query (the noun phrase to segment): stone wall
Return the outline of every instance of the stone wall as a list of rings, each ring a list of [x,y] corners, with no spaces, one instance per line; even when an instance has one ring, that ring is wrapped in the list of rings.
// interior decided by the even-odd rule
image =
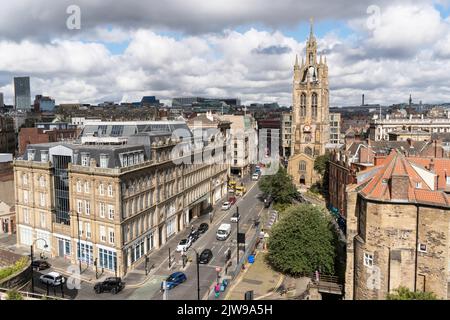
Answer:
[[[347,226],[348,236],[347,253],[346,288],[346,299],[385,299],[387,295],[400,286],[406,287],[412,291],[423,291],[432,292],[442,299],[447,299],[448,260],[449,248],[449,219],[444,209],[424,206],[407,203],[403,204],[371,202],[360,197],[357,201],[349,201],[349,206],[354,207],[354,220],[349,219]],[[358,210],[362,210],[359,215],[365,231],[355,236],[355,232]],[[372,256],[372,265],[365,263],[365,254]],[[365,202],[367,206],[357,205],[359,201]],[[416,249],[421,246],[424,252]]]
[[[357,194],[355,190],[349,191],[347,189],[347,204],[346,237],[347,241],[346,254],[346,267],[345,280],[344,293],[345,291],[344,299],[349,300],[353,299],[354,295],[354,239],[357,234],[357,210],[356,212],[357,204]]]

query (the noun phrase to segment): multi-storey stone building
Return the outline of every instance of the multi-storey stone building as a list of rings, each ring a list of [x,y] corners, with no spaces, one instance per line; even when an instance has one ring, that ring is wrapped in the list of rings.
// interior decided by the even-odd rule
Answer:
[[[385,299],[387,295],[400,286],[406,287],[413,291],[434,292],[440,299],[448,299],[448,282],[450,278],[449,256],[450,240],[450,197],[449,193],[450,180],[440,178],[443,168],[435,168],[433,159],[424,159],[415,161],[413,157],[407,159],[399,150],[393,150],[382,164],[362,172],[358,183],[347,187],[347,251],[345,293],[345,299]],[[449,159],[442,159],[440,166],[450,167]]]
[[[310,186],[318,180],[318,175],[314,170],[314,161],[316,157],[324,154],[326,146],[329,141],[329,127],[330,123],[329,114],[329,99],[328,68],[326,60],[317,56],[317,42],[313,32],[311,23],[311,29],[309,38],[306,47],[306,63],[303,59],[300,66],[296,57],[294,68],[293,89],[293,109],[292,134],[293,152],[288,164],[288,172],[293,178],[293,182],[297,185],[303,185]]]
[[[290,112],[283,112],[281,115],[281,131],[282,151],[281,156],[285,159],[289,159],[292,153],[292,113]]]
[[[231,123],[230,130],[230,172],[241,177],[250,173],[251,165],[255,163],[257,157],[258,135],[256,128],[256,121],[251,115],[222,115],[220,119]]]
[[[45,241],[36,241],[36,246],[43,250],[46,240],[48,246],[47,251],[53,256],[65,257],[73,263],[80,263],[91,268],[97,262],[98,267],[123,275],[140,263],[146,254],[161,247],[171,237],[186,227],[189,223],[226,194],[226,185],[229,166],[222,160],[224,144],[218,137],[214,142],[193,141],[192,133],[184,122],[166,121],[142,121],[138,122],[92,122],[85,124],[79,143],[66,143],[60,142],[28,145],[23,159],[14,161],[18,244],[29,245],[39,237]],[[206,154],[212,155],[211,159],[204,159]]]
[[[376,141],[385,140],[389,140],[389,133],[402,132],[408,131],[413,132],[425,131],[431,133],[446,133],[450,132],[450,112],[447,118],[424,118],[423,115],[419,118],[414,118],[411,116],[408,118],[390,118],[387,115],[385,119],[375,119],[370,122],[369,133],[369,138]]]
[[[7,116],[0,116],[0,153],[15,153],[16,147],[16,135],[14,127],[14,118]]]
[[[341,144],[341,114],[339,113],[331,113],[329,114],[330,118],[330,134],[329,143],[336,146]]]

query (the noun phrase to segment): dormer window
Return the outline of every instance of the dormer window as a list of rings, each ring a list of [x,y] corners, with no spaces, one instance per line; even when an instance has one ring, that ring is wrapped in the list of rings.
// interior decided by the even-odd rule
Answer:
[[[108,168],[109,159],[109,155],[105,154],[101,154],[100,157],[100,167],[103,168]]]
[[[41,162],[48,162],[48,152],[47,150],[43,150],[42,152],[41,150]]]
[[[420,182],[416,182],[416,188],[422,188],[422,183]]]
[[[90,157],[89,153],[82,153],[81,156],[81,165],[84,166],[89,166]]]
[[[29,149],[28,152],[27,156],[29,161],[34,161],[35,154],[35,150],[33,149]]]

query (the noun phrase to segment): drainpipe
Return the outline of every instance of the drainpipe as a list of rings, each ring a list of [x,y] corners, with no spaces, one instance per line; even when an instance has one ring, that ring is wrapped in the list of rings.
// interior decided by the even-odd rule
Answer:
[[[417,289],[417,284],[418,260],[417,262],[418,258],[419,238],[419,233],[418,235],[419,229],[419,206],[416,206],[417,210],[416,208],[416,239],[415,258],[415,263],[414,282],[414,289],[415,293]]]

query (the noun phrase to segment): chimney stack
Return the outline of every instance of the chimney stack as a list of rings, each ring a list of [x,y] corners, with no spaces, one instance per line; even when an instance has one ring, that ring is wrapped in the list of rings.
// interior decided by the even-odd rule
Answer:
[[[408,200],[409,182],[410,180],[408,175],[392,175],[391,179],[390,180],[390,185],[391,199],[394,200]]]
[[[365,104],[365,97],[363,93],[362,95],[362,106],[366,105]]]

